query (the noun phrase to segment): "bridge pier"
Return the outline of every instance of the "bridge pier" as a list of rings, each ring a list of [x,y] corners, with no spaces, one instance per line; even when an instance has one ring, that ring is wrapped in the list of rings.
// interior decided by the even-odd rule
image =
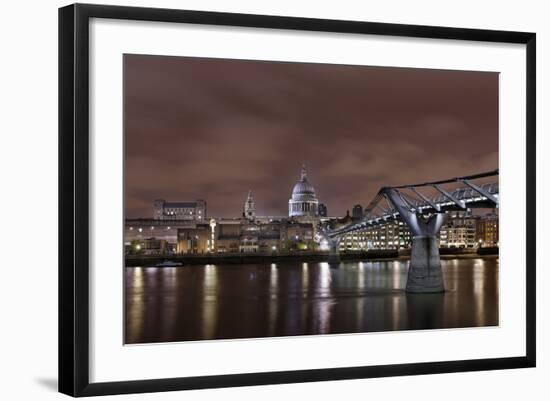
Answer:
[[[328,263],[331,264],[338,264],[340,263],[340,259],[339,248],[340,240],[338,239],[330,239],[329,242],[330,247]]]
[[[445,291],[442,273],[439,251],[436,236],[414,236],[412,242],[411,256],[406,287],[406,291],[412,293],[436,293]]]
[[[436,236],[443,224],[445,219],[445,213],[435,213],[428,220],[424,219],[408,208],[404,201],[399,195],[395,189],[386,189],[385,193],[409,228],[413,237],[410,262],[406,287],[406,291],[412,293],[436,293],[445,291],[439,251]]]

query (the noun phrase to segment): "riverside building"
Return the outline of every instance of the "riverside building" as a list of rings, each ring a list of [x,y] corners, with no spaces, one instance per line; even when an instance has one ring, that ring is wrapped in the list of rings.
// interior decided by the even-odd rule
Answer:
[[[498,214],[494,211],[492,212],[480,217],[477,222],[476,232],[477,236],[477,240],[480,247],[499,247],[499,223]]]
[[[206,211],[206,201],[199,199],[194,201],[178,202],[168,202],[163,199],[158,199],[154,201],[153,208],[153,219],[160,220],[182,220],[202,222],[207,220]]]

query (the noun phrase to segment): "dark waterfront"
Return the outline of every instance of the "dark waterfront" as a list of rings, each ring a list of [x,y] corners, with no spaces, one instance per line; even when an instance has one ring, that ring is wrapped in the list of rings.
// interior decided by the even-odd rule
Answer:
[[[409,261],[356,262],[344,261],[337,267],[324,262],[289,262],[270,264],[187,266],[179,267],[129,267],[125,269],[125,343],[137,343],[326,334],[468,327],[498,325],[498,258],[482,258],[441,260],[447,292],[440,294],[405,294],[404,289]]]

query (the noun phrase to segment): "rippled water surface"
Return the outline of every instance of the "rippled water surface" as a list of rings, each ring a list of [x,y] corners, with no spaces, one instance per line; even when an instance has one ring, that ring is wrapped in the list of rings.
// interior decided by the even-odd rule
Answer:
[[[498,259],[494,258],[442,260],[447,292],[440,294],[406,294],[404,290],[409,261],[359,262],[343,262],[336,266],[325,263],[309,263],[295,262],[272,264],[184,266],[167,268],[135,267],[125,269],[125,331],[126,343],[138,343],[235,338],[385,331],[411,329],[449,328],[498,325]]]

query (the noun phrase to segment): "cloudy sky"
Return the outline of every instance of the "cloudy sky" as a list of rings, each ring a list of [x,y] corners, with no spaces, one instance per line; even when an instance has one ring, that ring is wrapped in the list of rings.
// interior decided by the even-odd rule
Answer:
[[[230,217],[240,215],[248,190],[253,190],[258,215],[287,215],[290,192],[299,175],[302,163],[306,163],[310,182],[314,185],[319,201],[326,204],[330,215],[344,215],[355,203],[368,204],[380,187],[441,179],[491,170],[498,168],[498,73],[489,73],[297,63],[264,62],[197,58],[126,55],[124,59],[125,143],[125,188],[127,217],[151,217],[153,199],[161,198],[171,201],[186,201],[202,198],[207,200],[208,216]]]

